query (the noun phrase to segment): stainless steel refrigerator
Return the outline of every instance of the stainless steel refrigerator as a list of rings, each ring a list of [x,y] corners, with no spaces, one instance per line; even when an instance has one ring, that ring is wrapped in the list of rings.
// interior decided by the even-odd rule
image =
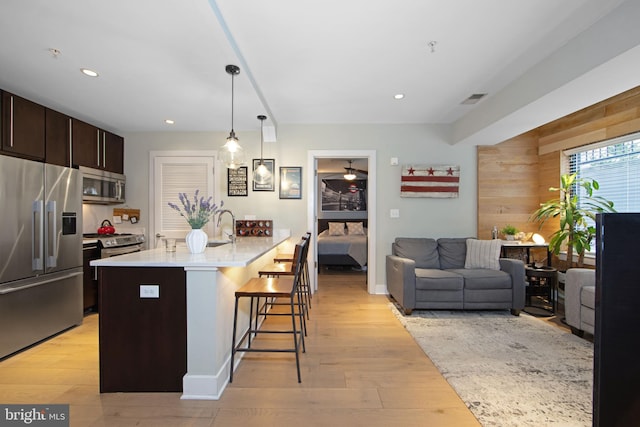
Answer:
[[[0,358],[8,355],[82,322],[83,315],[82,290],[82,177],[78,170],[0,155]]]

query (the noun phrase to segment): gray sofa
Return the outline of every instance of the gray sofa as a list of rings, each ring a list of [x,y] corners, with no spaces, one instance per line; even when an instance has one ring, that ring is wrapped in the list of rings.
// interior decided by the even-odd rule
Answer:
[[[388,292],[403,309],[406,314],[410,314],[413,309],[510,309],[512,314],[518,315],[525,305],[525,269],[522,260],[499,258],[499,270],[483,268],[465,268],[465,263],[467,247],[466,238],[396,238],[392,246],[392,254],[386,256],[386,275]]]
[[[572,333],[582,337],[585,331],[593,335],[595,328],[595,270],[583,268],[571,268],[567,270],[565,278],[565,316],[567,324],[571,327]]]

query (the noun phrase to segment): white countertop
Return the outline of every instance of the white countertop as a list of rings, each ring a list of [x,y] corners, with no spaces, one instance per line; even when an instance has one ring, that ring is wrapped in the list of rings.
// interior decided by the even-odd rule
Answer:
[[[192,255],[184,245],[177,245],[176,252],[169,252],[163,247],[91,261],[90,266],[107,267],[241,267],[246,266],[290,237],[290,230],[274,230],[274,235],[270,237],[238,237],[235,244],[229,243],[215,247],[207,247],[204,253]]]

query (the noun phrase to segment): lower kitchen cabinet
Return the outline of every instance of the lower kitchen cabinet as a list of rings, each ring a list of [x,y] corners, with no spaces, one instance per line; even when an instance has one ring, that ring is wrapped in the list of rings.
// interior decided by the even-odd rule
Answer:
[[[183,268],[99,267],[99,317],[100,392],[182,392],[182,381],[187,369],[186,273]]]
[[[96,267],[92,267],[89,265],[90,261],[101,258],[100,251],[97,247],[93,248],[83,248],[83,308],[85,312],[90,311],[98,311],[98,281],[95,273]]]

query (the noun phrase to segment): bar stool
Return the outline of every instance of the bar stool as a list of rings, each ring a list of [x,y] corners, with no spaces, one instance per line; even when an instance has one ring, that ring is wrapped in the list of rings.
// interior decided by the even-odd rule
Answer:
[[[304,252],[303,241],[296,245],[295,253],[296,257],[296,267],[293,277],[273,278],[253,278],[235,292],[235,299],[230,372],[230,384],[233,380],[235,352],[290,352],[295,354],[298,382],[301,382],[299,351],[306,352],[303,329],[304,329],[304,315],[303,310],[300,306],[299,287],[302,275],[302,265],[301,260]],[[258,318],[260,314],[260,298],[277,298],[288,299],[289,312],[277,314],[291,316],[291,329],[267,329],[263,323],[263,329],[258,329]],[[261,333],[274,334],[291,334],[293,338],[293,348],[253,348],[251,337]],[[238,307],[240,298],[250,298],[250,305],[249,326],[240,339],[236,342]],[[255,320],[253,316],[254,302],[256,307]],[[299,329],[296,324],[296,317],[298,317]],[[243,347],[244,340],[248,343]],[[265,303],[265,313],[267,308]]]
[[[293,262],[294,258],[294,254],[292,253],[278,253],[274,258],[274,263],[291,262]],[[304,239],[309,239],[312,233],[308,232],[301,238]]]
[[[300,240],[303,244],[304,254],[301,261],[301,266],[300,297],[306,318],[309,319],[309,313],[311,294],[309,274],[307,258],[308,250],[310,242],[310,232],[305,236]],[[294,274],[296,263],[292,262],[282,262],[278,263],[268,264],[259,269],[258,273],[259,277],[274,277],[291,276]],[[305,335],[306,333],[306,326],[305,328]],[[277,305],[277,303],[272,304]]]

